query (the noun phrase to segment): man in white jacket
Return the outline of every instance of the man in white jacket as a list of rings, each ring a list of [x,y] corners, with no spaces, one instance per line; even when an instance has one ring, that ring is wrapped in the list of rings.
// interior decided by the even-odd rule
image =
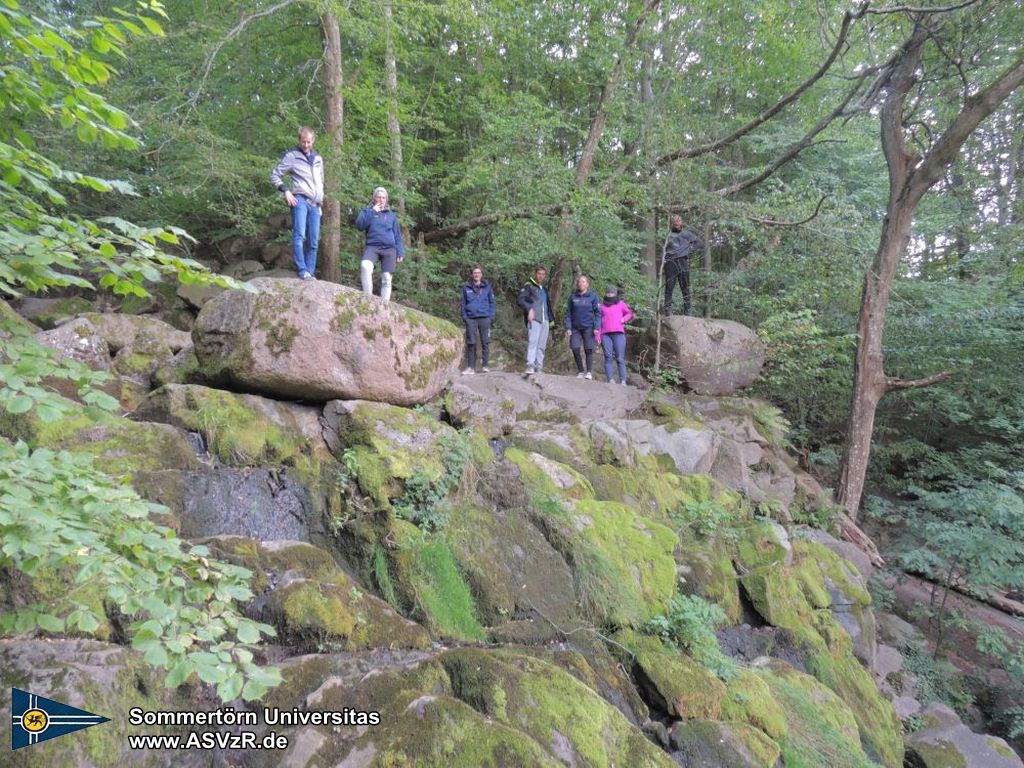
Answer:
[[[293,229],[293,254],[298,277],[302,279],[314,279],[316,263],[322,205],[324,197],[324,166],[322,157],[312,149],[316,136],[311,129],[305,126],[299,129],[298,146],[287,151],[281,161],[271,172],[271,182],[284,196],[291,209]],[[287,187],[283,180],[287,174],[291,179],[291,189]]]

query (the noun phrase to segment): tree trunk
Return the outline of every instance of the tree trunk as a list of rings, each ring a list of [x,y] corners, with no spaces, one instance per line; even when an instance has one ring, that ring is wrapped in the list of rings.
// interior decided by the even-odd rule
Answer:
[[[343,65],[338,18],[328,11],[320,17],[324,36],[324,67],[325,123],[328,150],[327,154],[332,162],[326,167],[325,192],[320,250],[321,256],[321,278],[333,282],[340,282],[341,212],[337,166],[341,160],[343,141],[344,98],[342,91]]]
[[[913,211],[898,211],[895,217],[891,214],[884,220],[882,240],[871,267],[865,279],[858,322],[858,336],[859,340],[855,362],[853,395],[847,429],[845,452],[840,474],[837,501],[845,507],[850,517],[856,521],[868,466],[876,409],[887,389],[882,346],[886,313],[890,302],[895,269],[909,239]]]
[[[894,60],[885,88],[886,95],[880,115],[882,147],[889,173],[890,193],[878,250],[865,280],[858,323],[859,336],[849,420],[837,498],[854,522],[860,507],[870,453],[874,419],[879,401],[887,391],[930,385],[947,377],[946,373],[914,381],[890,378],[885,375],[882,343],[886,316],[897,266],[906,248],[916,208],[924,195],[956,160],[967,138],[1024,80],[1024,54],[990,85],[966,99],[961,110],[921,157],[908,151],[904,131],[904,108],[908,94],[917,81],[917,70],[924,46],[930,38],[931,30],[920,20]]]

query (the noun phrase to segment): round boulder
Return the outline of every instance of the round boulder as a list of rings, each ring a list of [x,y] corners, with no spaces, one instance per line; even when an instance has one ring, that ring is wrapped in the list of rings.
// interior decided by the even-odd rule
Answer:
[[[686,316],[672,316],[664,320],[664,347],[669,363],[677,366],[691,389],[700,395],[726,395],[748,386],[757,378],[764,364],[766,351],[763,344],[752,330],[737,322],[717,319],[709,320]]]
[[[427,401],[439,393],[455,371],[462,353],[462,333],[450,322],[330,282],[259,278],[248,283],[255,291],[228,290],[208,301],[198,316],[192,332],[196,356],[204,379],[229,388],[280,397],[317,401],[355,398],[408,406]]]

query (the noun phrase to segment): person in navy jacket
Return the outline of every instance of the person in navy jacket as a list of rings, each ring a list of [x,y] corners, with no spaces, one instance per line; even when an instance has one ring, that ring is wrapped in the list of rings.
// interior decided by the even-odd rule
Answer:
[[[390,300],[392,284],[392,276],[398,263],[404,259],[404,247],[400,227],[395,214],[388,206],[388,192],[381,186],[374,190],[372,204],[363,208],[356,220],[356,228],[366,233],[366,241],[360,267],[362,289],[365,293],[372,294],[372,283],[374,266],[379,262],[381,266],[381,285],[380,296],[385,302]]]
[[[484,278],[481,266],[475,266],[471,271],[471,279],[462,286],[460,297],[460,314],[466,328],[466,367],[463,371],[464,375],[475,374],[476,350],[478,343],[481,347],[481,372],[488,372],[490,337],[490,327],[496,315],[496,302],[492,287]]]
[[[596,345],[595,332],[600,330],[601,322],[600,302],[596,293],[590,290],[588,277],[581,274],[577,280],[577,289],[571,293],[568,300],[565,319],[566,333],[576,364],[578,378],[592,379],[593,354]],[[585,353],[586,366],[585,371],[580,351],[581,345]]]

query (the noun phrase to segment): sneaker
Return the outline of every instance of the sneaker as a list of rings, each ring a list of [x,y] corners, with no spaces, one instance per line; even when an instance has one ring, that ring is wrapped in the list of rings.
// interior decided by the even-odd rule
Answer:
[[[628,386],[626,382],[625,381],[621,381],[620,383],[622,387]]]
[[[591,372],[586,372],[584,376],[584,378],[588,380],[592,380],[593,376]]]
[[[483,366],[480,372],[483,373],[488,373],[491,371],[490,370],[487,366]]]
[[[581,379],[583,379],[585,375],[583,371],[577,373],[576,378]]]
[[[462,375],[473,375],[475,374],[475,370],[473,368],[469,367],[462,371]]]
[[[531,367],[527,366],[524,372],[524,377],[529,377],[534,375],[534,369]]]
[[[312,274],[308,272],[304,272],[300,274],[300,279],[305,280],[313,280],[314,278]]]

